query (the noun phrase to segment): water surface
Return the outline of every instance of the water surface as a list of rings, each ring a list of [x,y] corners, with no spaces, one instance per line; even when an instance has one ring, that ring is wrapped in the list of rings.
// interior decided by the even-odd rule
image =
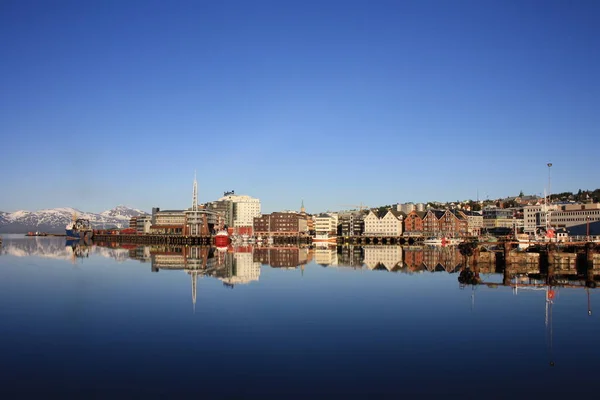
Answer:
[[[249,247],[225,250],[194,248],[113,248],[67,244],[64,238],[26,238],[20,235],[5,235],[0,252],[0,351],[2,355],[0,397],[7,398],[38,396],[119,397],[290,398],[396,398],[409,395],[496,398],[593,394],[600,353],[598,348],[600,292],[583,288],[554,288],[554,300],[548,301],[548,289],[502,286],[503,276],[492,268],[482,278],[500,285],[461,286],[458,281],[459,260],[447,252],[436,257],[435,265],[423,265],[432,254],[419,254],[419,265],[412,263],[415,249],[389,248],[348,250],[283,248],[269,249]]]

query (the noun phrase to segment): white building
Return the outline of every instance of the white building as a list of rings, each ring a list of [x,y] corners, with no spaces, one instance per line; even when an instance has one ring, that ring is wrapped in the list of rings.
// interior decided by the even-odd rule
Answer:
[[[391,209],[383,212],[375,212],[371,209],[364,220],[364,236],[401,236],[403,231],[402,223],[403,221],[403,216],[396,210]]]
[[[569,227],[584,224],[588,222],[592,223],[595,222],[600,221],[600,203],[589,203],[587,204],[572,204],[558,205],[550,214],[550,225],[555,228]]]
[[[143,215],[145,216],[139,216],[137,217],[136,226],[136,233],[139,234],[146,234],[150,232],[150,228],[152,224],[152,217],[148,215]]]
[[[314,221],[315,231],[317,235],[322,234],[330,234],[337,235],[338,215],[335,213],[324,213],[314,217]]]
[[[261,204],[259,199],[244,195],[235,195],[234,192],[226,192],[225,195],[218,201],[227,201],[233,203],[233,227],[253,227],[253,218],[261,215]]]
[[[523,223],[524,233],[532,234],[541,228],[546,229],[546,205],[532,205],[530,206],[525,206],[523,209]],[[556,208],[553,204],[547,207],[552,213]]]
[[[466,217],[467,221],[467,231],[468,235],[473,236],[478,236],[480,235],[484,225],[483,222],[483,217],[481,213],[473,211],[461,210],[460,212]]]

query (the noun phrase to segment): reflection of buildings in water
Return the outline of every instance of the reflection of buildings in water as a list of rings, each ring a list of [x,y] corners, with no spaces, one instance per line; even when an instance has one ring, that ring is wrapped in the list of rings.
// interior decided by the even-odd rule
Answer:
[[[377,269],[384,269],[390,271],[395,271],[401,269],[403,266],[403,255],[401,246],[363,246],[364,252],[364,262],[368,268],[372,270]]]
[[[364,263],[364,251],[362,246],[340,246],[338,249],[338,262],[339,266],[343,266],[352,267],[356,269],[362,268]]]
[[[129,250],[129,258],[137,260],[141,262],[150,262],[152,261],[151,257],[150,246],[136,246],[136,247]]]
[[[430,272],[441,271],[445,271],[451,273],[461,266],[462,260],[460,253],[457,246],[441,247],[426,246],[424,247],[410,246],[404,250],[404,262],[410,271],[419,271],[426,270]]]
[[[312,254],[308,248],[283,246],[279,247],[266,247],[262,248],[258,247],[254,249],[253,260],[259,264],[268,265],[275,268],[290,268],[294,269],[309,262]]]
[[[260,263],[254,261],[252,250],[251,248],[249,251],[241,252],[226,253],[224,259],[224,268],[218,270],[219,272],[217,276],[224,284],[232,286],[236,284],[246,284],[254,281],[258,281],[260,276]]]
[[[181,247],[157,246],[151,246],[149,250],[152,266],[152,271],[156,272],[160,269],[186,269],[195,270],[193,269],[206,270],[214,267],[214,259],[211,248],[204,246]]]
[[[338,265],[338,259],[337,248],[334,246],[319,246],[314,248],[314,262],[322,266],[334,266]]]
[[[412,272],[421,271],[424,267],[424,258],[423,254],[424,254],[422,246],[409,246],[404,248],[404,262],[408,270]]]

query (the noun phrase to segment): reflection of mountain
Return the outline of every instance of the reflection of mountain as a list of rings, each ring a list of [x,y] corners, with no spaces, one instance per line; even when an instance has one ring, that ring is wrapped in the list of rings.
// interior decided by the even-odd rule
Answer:
[[[0,255],[8,255],[16,257],[21,257],[34,256],[47,258],[64,259],[71,259],[72,252],[66,247],[65,238],[59,237],[30,237],[10,238],[4,237],[2,247],[0,247]]]
[[[71,260],[75,257],[82,258],[88,257],[93,254],[122,261],[128,258],[128,251],[120,248],[103,248],[79,241],[68,241],[63,237],[22,237],[4,237],[2,247],[0,247],[0,255],[8,255],[16,257],[26,257],[33,256],[58,259]]]

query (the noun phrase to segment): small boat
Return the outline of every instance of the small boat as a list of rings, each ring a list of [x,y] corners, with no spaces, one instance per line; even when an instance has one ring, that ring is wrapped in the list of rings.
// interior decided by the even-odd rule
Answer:
[[[317,233],[313,239],[312,240],[313,243],[330,243],[334,244],[337,243],[337,236],[333,235],[329,233]]]
[[[423,244],[427,245],[440,246],[452,246],[460,244],[462,240],[458,238],[438,237],[431,237],[424,240]]]

